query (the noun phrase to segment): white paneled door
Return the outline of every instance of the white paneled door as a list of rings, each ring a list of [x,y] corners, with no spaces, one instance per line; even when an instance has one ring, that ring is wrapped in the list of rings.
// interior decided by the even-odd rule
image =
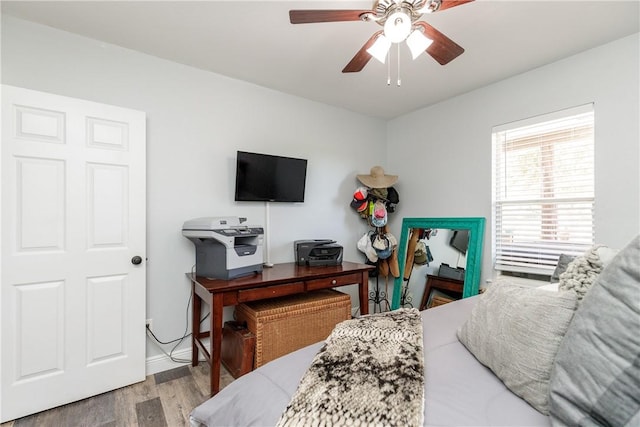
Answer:
[[[0,418],[3,422],[141,381],[145,379],[145,257],[146,253],[145,182],[146,118],[143,112],[3,85],[2,89],[1,216],[1,265]]]

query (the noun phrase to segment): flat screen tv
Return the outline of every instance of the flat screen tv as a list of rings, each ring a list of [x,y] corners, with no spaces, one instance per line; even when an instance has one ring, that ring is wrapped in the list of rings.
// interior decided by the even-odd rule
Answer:
[[[304,202],[307,164],[307,160],[273,155],[238,151],[237,158],[235,193],[235,201],[297,202]]]
[[[463,229],[459,230],[455,230],[450,241],[450,245],[461,253],[466,254],[469,242],[469,230]]]

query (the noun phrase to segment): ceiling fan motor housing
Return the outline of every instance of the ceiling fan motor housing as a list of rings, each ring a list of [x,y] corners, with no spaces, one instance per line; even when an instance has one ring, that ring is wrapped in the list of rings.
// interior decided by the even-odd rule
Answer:
[[[377,0],[374,4],[373,10],[375,13],[375,18],[371,19],[383,26],[394,15],[399,12],[403,13],[410,17],[411,22],[413,22],[420,18],[421,15],[425,13],[431,13],[437,11],[440,7],[442,0],[402,0],[398,1],[394,0]]]

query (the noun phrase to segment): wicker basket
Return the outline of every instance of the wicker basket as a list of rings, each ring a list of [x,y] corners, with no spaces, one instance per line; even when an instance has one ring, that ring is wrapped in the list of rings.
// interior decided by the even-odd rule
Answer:
[[[256,344],[254,362],[254,369],[272,360],[306,346],[326,339],[337,323],[351,318],[351,304],[349,295],[330,289],[325,289],[306,293],[241,304],[236,307],[236,320],[247,322],[247,327],[256,337]]]
[[[429,308],[431,308],[446,304],[455,301],[455,299],[451,298],[438,296],[434,296],[432,299],[431,304]]]

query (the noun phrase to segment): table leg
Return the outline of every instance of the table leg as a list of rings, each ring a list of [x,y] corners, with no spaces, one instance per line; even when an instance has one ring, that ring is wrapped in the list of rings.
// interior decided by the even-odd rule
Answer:
[[[360,313],[364,315],[368,314],[368,288],[369,280],[368,271],[363,271],[359,285],[359,291]]]
[[[196,344],[196,340],[198,339],[200,332],[201,301],[200,297],[196,294],[195,286],[196,286],[194,281],[192,281],[192,298],[193,302],[192,317],[192,366],[197,366],[199,358],[199,350]]]
[[[216,395],[220,389],[221,355],[221,348],[223,323],[223,295],[219,293],[213,295],[211,304],[210,329],[210,353],[211,359],[210,374],[211,396]]]

